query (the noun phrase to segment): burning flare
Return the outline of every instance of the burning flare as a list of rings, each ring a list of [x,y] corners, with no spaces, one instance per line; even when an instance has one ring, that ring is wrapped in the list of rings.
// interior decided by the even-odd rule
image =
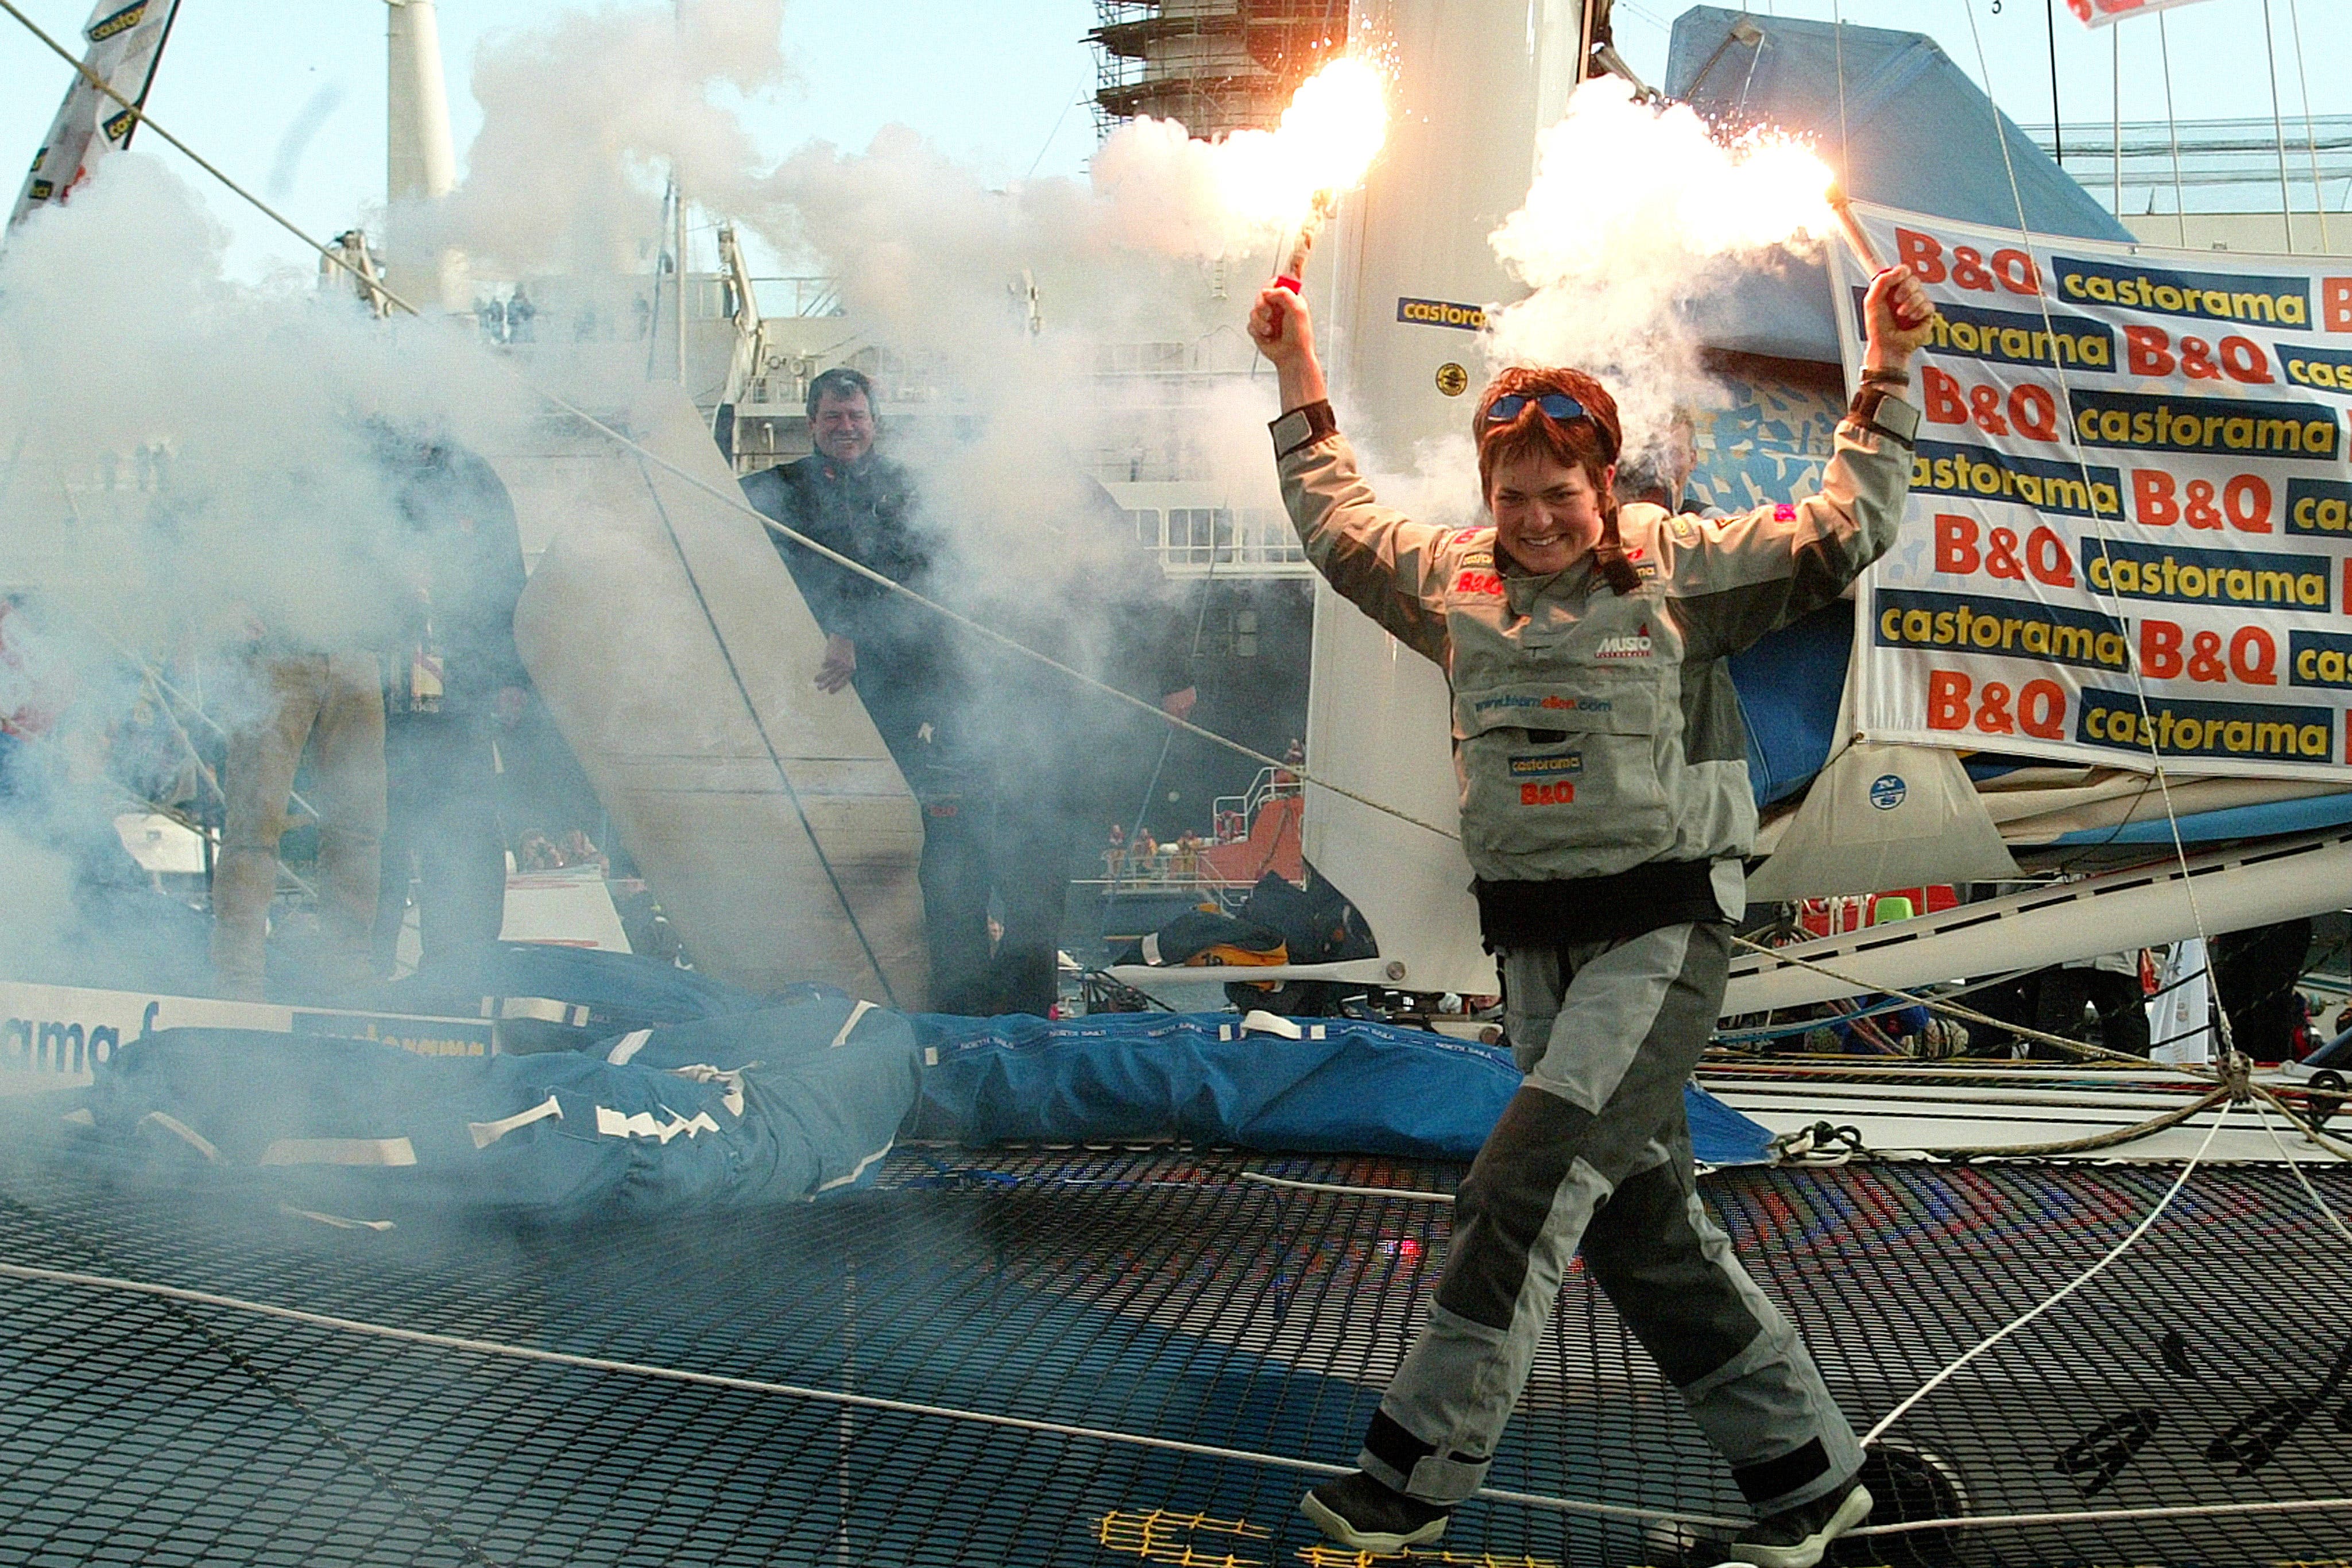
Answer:
[[[1269,229],[1294,229],[1306,225],[1339,193],[1360,184],[1385,141],[1387,125],[1386,83],[1373,67],[1353,56],[1336,57],[1301,85],[1275,131],[1239,130],[1212,147],[1220,197],[1234,218]]]

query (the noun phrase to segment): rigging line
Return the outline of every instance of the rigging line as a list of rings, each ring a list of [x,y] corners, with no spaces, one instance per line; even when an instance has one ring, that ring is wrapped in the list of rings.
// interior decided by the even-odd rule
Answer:
[[[96,625],[83,616],[83,622],[117,651],[117,654],[138,665],[143,679],[152,684],[167,700],[162,710],[225,806],[226,798],[194,742],[169,710],[171,702],[176,702],[189,711],[226,744],[234,740],[227,730],[195,699],[180,691],[145,655],[129,647],[102,626]],[[289,789],[289,801],[313,820],[323,821],[320,812],[300,792]]]
[[[170,698],[159,688],[156,693],[157,709],[187,755],[200,782],[209,789],[214,797],[226,809],[227,804],[225,792],[214,772],[173,710]],[[161,688],[162,682],[152,670],[142,670],[142,680],[146,685]]]
[[[509,1568],[509,1564],[488,1555],[478,1541],[460,1531],[448,1513],[431,1507],[371,1458],[366,1450],[344,1437],[333,1424],[286,1386],[226,1333],[179,1304],[165,1304],[159,1316],[200,1340],[270,1398],[289,1409],[346,1462],[391,1496],[405,1512],[423,1522],[428,1531],[451,1543],[467,1561],[494,1568]],[[75,1231],[58,1216],[11,1197],[2,1201],[58,1240],[97,1260],[103,1252]]]
[[[2352,1232],[2333,1208],[2316,1192],[2301,1168],[2302,1162],[2295,1159],[2279,1135],[2270,1115],[2269,1108],[2260,1097],[2254,1101],[2254,1108],[2261,1118],[2263,1126],[2306,1197],[2335,1232],[2348,1244],[2352,1244]]]
[[[2127,636],[2123,646],[2154,776],[2158,785],[2192,925],[2201,944],[2210,976],[2211,946],[2189,869],[2179,822],[2150,708],[2139,654]],[[2002,154],[2021,240],[2030,260],[2035,252],[2034,239],[1999,105],[1991,98],[1989,65],[1973,6],[1962,1]],[[2071,391],[2063,356],[2056,350],[2057,332],[2046,290],[2041,287],[2036,262],[2036,302],[2052,348],[2051,363],[2063,402],[2071,407]],[[2112,540],[2098,506],[2087,459],[2080,442],[2070,435],[2069,442],[2089,500],[2088,512],[2094,530],[2105,549],[2112,550]],[[2224,1060],[2235,1054],[2234,1038],[2227,1010],[2216,1005]],[[2119,628],[2127,623],[2119,591],[2109,588],[2105,597],[2111,617]],[[2219,994],[2218,977],[2213,977],[2217,998]]]
[[[1132,849],[1139,837],[1172,748],[1174,731],[1164,731],[1162,744],[1139,804],[1132,827],[1121,845],[1119,857],[1113,866],[1108,897],[1116,897],[1132,857]],[[1211,520],[1210,555],[1202,582],[1187,657],[1186,675],[1197,695],[1197,670],[1201,643],[1213,591],[1216,559],[1214,518]],[[1154,508],[1161,517],[1160,545],[1163,554],[1169,547],[1165,509]]]
[[[2175,184],[2175,211],[2178,245],[2186,249],[2184,184],[2181,165],[2168,50],[2168,33],[2166,12],[2160,9],[2157,13],[2171,162]]]
[[[2263,0],[2266,52],[2282,200],[2281,216],[2285,236],[2285,251],[2290,256],[2295,253],[2292,219],[2292,208],[2277,74],[2275,41],[2270,0]]]
[[[214,1307],[329,1331],[483,1356],[756,1394],[780,1396],[854,1408],[920,1416],[1274,1468],[1325,1477],[1350,1475],[1353,1468],[1286,1456],[1105,1428],[850,1393],[830,1388],[688,1370],[368,1322],[208,1291],[117,1277],[13,1263],[0,1263],[0,1278],[129,1294]],[[1715,1528],[1745,1526],[1739,1520],[1486,1489],[1475,1496],[1566,1513]]]
[[[739,493],[731,497],[623,434],[569,399],[540,386],[507,360],[495,361],[524,389],[621,446],[719,502],[753,518],[763,528],[986,639],[1183,731],[1264,766],[1280,766],[1274,758],[1161,710],[1157,706],[1089,676],[968,617],[756,510]],[[0,6],[98,89],[234,193],[312,249],[410,315],[424,319],[418,308],[379,281],[366,278],[352,263],[309,236],[292,222],[202,157],[98,77],[25,15],[15,0],[0,0]],[[1459,833],[1339,784],[1316,778],[1304,768],[1296,770],[1301,779],[1440,837],[1458,841]]]
[[[2317,154],[2315,124],[2308,86],[2306,61],[2300,33],[2299,0],[2287,0],[2295,49],[2297,76],[2306,129],[2306,144],[2311,162],[2315,193],[2315,204],[2319,228],[2319,251],[2326,255],[2331,248],[2325,195]]]
[[[1961,1019],[1991,1025],[2021,1038],[2046,1044],[2088,1059],[2116,1061],[2140,1067],[2169,1071],[2189,1071],[2138,1056],[2045,1032],[1906,990],[1862,981],[1784,949],[1775,949],[1737,935],[1730,939],[1736,945],[1780,961],[1806,968],[1864,992],[1878,993]],[[2210,1082],[2212,1075],[2189,1071],[2189,1075]]]
[[[2274,1091],[2265,1085],[2253,1082],[2251,1087],[2257,1097],[2268,1102],[2316,1145],[2348,1163],[2352,1163],[2352,1146],[2325,1132],[2316,1122],[2306,1122]]]
[[[2203,1518],[2274,1516],[2352,1510],[2352,1497],[2346,1498],[2189,1505],[1969,1516],[1865,1525],[1847,1531],[1845,1538],[1888,1536],[1933,1530],[2052,1527],[2094,1523]]]
[[[2087,1270],[2018,1318],[1999,1330],[1936,1374],[1870,1428],[1860,1439],[1864,1448],[1876,1441],[1904,1416],[1963,1367],[2051,1309],[2103,1271],[2142,1236],[2166,1210],[2200,1164],[2226,1121],[2232,1106],[2224,1104],[2196,1155],[2189,1159],[2165,1195],[2131,1232]]]
[[[226,174],[149,116],[140,103],[133,102],[100,77],[30,18],[13,0],[0,0],[0,6],[100,93],[118,104],[134,120],[133,129],[144,125],[205,172],[322,257],[347,273],[363,287],[372,287],[410,315],[419,314],[415,307],[367,277],[351,260],[312,238],[290,220]]]
[[[1454,1194],[1414,1189],[1329,1184],[1279,1177],[1254,1171],[1244,1170],[1238,1173],[1239,1180],[1273,1187],[1324,1194],[1453,1206],[1456,1201]]]
[[[2120,26],[2111,26],[2111,125],[2113,181],[2111,204],[2116,222],[2121,223],[2122,172],[2123,152],[2120,130]],[[2054,114],[2056,87],[2054,45],[2053,37],[2053,77]]]
[[[2051,70],[2051,87],[2054,161],[2063,169],[2063,118],[2060,110],[2058,63],[2055,44],[2054,10],[2055,0],[2045,0],[2045,17]],[[2118,162],[2120,158],[2120,137],[2116,138]]]

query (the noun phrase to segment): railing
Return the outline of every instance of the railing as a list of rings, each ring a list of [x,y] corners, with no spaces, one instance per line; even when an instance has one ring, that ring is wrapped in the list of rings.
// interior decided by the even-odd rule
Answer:
[[[1165,575],[1183,580],[1227,572],[1255,577],[1310,575],[1311,570],[1303,548],[1284,513],[1274,508],[1146,507],[1129,511],[1140,543],[1158,551]],[[1139,474],[1139,464],[1130,468],[1130,475]]]
[[[1215,844],[1221,845],[1245,841],[1260,810],[1272,800],[1298,795],[1303,788],[1296,772],[1291,768],[1262,767],[1244,794],[1216,797],[1213,801],[1213,838]]]
[[[767,276],[750,279],[760,294],[761,313],[765,316],[830,317],[845,313],[840,297],[839,279],[830,277],[791,277]],[[777,308],[789,295],[790,308]]]

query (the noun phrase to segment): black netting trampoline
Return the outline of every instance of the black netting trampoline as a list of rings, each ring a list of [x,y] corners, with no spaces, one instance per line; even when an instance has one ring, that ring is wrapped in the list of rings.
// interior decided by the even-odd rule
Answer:
[[[402,1219],[392,1230],[332,1228],[233,1182],[130,1186],[49,1124],[12,1111],[0,1170],[0,1261],[181,1286],[385,1324],[630,1362],[1343,1464],[1403,1346],[1448,1231],[1442,1204],[1272,1188],[1243,1175],[1443,1192],[1456,1172],[1395,1162],[1172,1151],[899,1152],[875,1189],[812,1206],[553,1234]],[[1153,1450],[1115,1441],[428,1347],[86,1285],[0,1279],[0,1563],[1003,1565],[1343,1563],[1293,1511],[1307,1476],[1260,1461]],[[2340,1469],[2352,1417],[2352,1253],[2280,1168],[2201,1170],[2153,1231],[2097,1281],[1962,1373],[1895,1427],[1887,1464],[1910,1506],[1999,1515],[2305,1501],[2352,1494]],[[1858,1166],[1720,1174],[1706,1187],[1752,1269],[1798,1316],[1849,1413],[1866,1425],[1955,1356],[2092,1263],[2148,1210],[2177,1172],[2158,1166]],[[1653,1511],[1737,1514],[1730,1480],[1603,1301],[1573,1280],[1491,1485]],[[2352,1557],[2352,1515],[2320,1511],[2102,1521],[1870,1538],[1840,1562],[1971,1565],[2330,1563]],[[1674,1526],[1480,1501],[1456,1515],[1448,1562],[1665,1565],[1682,1550]],[[2338,1212],[2352,1209],[2352,1170],[2312,1175]]]

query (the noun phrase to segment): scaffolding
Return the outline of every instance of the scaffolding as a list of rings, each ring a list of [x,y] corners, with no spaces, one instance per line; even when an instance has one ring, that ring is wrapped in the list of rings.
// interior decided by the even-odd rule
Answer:
[[[1097,0],[1098,25],[1088,36],[1099,51],[1095,111],[1103,136],[1127,120],[1144,115],[1180,121],[1196,137],[1213,139],[1244,128],[1271,128],[1299,84],[1348,40],[1348,0]]]

